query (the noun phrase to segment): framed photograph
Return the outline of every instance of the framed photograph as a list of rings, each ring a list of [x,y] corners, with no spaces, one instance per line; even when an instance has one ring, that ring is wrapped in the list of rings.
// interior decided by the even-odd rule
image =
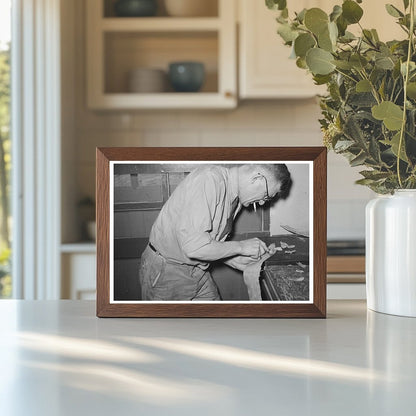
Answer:
[[[97,148],[96,200],[97,204],[97,317],[220,317],[273,318],[281,317],[324,318],[326,314],[326,148],[320,147],[168,148]]]

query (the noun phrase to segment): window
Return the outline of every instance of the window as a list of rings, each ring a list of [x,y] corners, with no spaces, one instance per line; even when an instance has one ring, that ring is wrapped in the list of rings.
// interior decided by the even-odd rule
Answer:
[[[0,0],[0,298],[7,298],[11,297],[12,290],[11,271],[10,264],[11,250],[10,227],[11,223],[10,208],[10,176],[11,164],[10,111],[10,68],[11,20],[11,0]]]

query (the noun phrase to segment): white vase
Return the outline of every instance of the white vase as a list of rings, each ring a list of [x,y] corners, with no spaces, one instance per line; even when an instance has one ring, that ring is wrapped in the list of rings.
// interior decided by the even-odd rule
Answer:
[[[367,304],[368,308],[378,312],[403,316],[416,317],[416,190],[398,190],[391,196],[380,196],[367,204],[366,211],[366,276]]]

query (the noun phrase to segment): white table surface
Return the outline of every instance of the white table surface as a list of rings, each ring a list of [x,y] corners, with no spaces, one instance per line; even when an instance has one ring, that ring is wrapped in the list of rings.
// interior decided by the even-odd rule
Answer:
[[[99,319],[95,317],[95,302],[85,301],[0,301],[0,416],[125,415],[267,415],[416,415],[416,319],[385,315],[367,311],[363,301],[329,301],[327,320],[205,319]]]

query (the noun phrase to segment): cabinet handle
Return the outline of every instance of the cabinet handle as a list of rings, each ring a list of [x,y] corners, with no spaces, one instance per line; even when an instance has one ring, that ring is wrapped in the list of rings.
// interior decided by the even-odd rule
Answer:
[[[224,95],[225,95],[226,98],[232,98],[234,97],[234,93],[231,91],[225,91]]]

